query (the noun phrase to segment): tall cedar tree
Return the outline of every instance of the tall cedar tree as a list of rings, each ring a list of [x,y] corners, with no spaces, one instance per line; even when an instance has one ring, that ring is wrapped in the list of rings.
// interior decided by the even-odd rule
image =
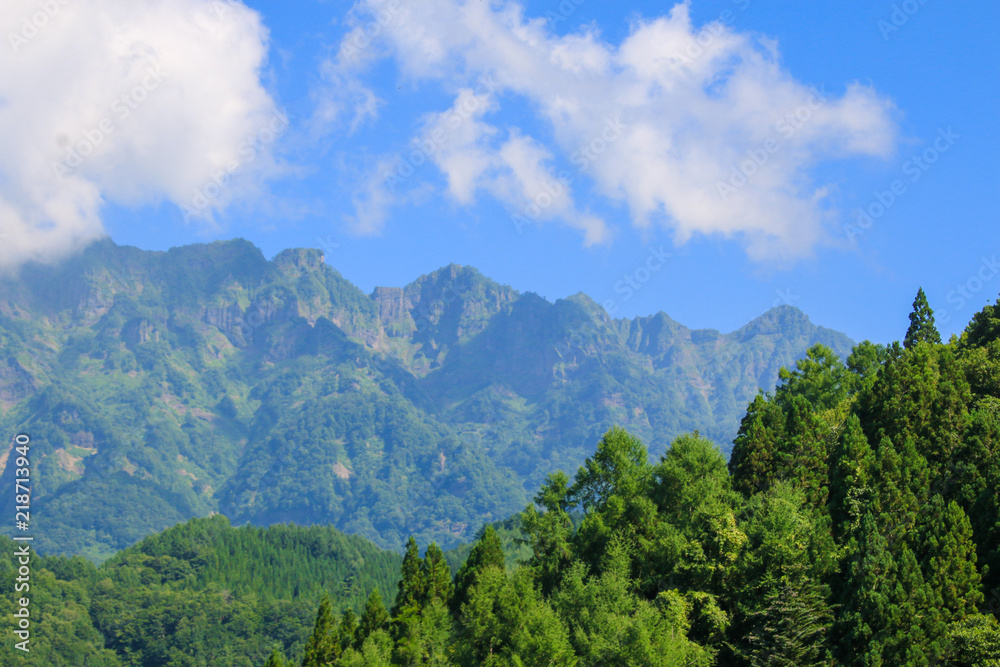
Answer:
[[[980,588],[980,575],[976,568],[975,545],[972,540],[972,529],[968,518],[963,510],[954,502],[946,502],[939,496],[935,495],[925,510],[924,526],[921,532],[922,570],[946,621],[960,621],[977,612],[977,605],[984,599]]]
[[[779,451],[785,438],[785,416],[780,407],[762,392],[754,398],[741,422],[729,462],[729,470],[731,475],[733,488],[747,495],[765,491],[774,481],[778,464]]]
[[[822,667],[830,664],[828,641],[834,615],[826,599],[826,589],[805,571],[798,571],[782,579],[779,586],[766,595],[762,609],[752,614],[749,620],[750,630],[744,640],[747,648],[743,656],[752,667]]]
[[[915,555],[909,547],[903,546],[895,557],[877,525],[884,519],[877,520],[870,512],[866,512],[849,547],[841,628],[840,648],[843,662],[852,665],[928,665],[940,660],[945,652],[947,628],[931,588],[926,584]]]
[[[961,347],[985,347],[991,343],[1000,339],[1000,299],[993,305],[988,305],[982,310],[974,315],[963,333],[960,343]]]
[[[337,634],[338,627],[329,597],[325,595],[318,610],[313,632],[307,642],[301,667],[325,667],[339,658],[341,650]]]
[[[385,608],[381,594],[377,586],[369,596],[359,623],[357,633],[357,643],[360,645],[377,630],[385,630],[389,627],[390,618],[388,613]]]
[[[914,446],[912,440],[908,439],[897,449],[889,438],[883,438],[876,453],[876,477],[878,481],[875,496],[880,514],[880,528],[894,554],[904,545],[913,549],[917,535],[915,529],[922,507],[928,498],[929,474],[927,463]]]
[[[567,510],[568,502],[569,477],[560,471],[549,475],[534,499],[534,505],[528,507],[521,515],[522,526],[531,543],[532,554],[527,564],[534,569],[543,593],[549,595],[561,579],[562,574],[571,562],[573,556],[570,541],[573,531],[573,523]],[[542,513],[535,506],[542,508]]]
[[[265,663],[264,667],[286,667],[286,664],[281,654],[278,649],[274,649]]]
[[[487,525],[482,536],[471,551],[466,561],[459,570],[455,577],[454,592],[450,606],[453,613],[457,616],[461,609],[462,605],[468,601],[469,590],[474,585],[479,574],[489,567],[495,567],[505,570],[506,566],[506,560],[500,539],[492,525]]]
[[[961,448],[969,425],[972,397],[971,388],[951,346],[930,346],[922,345],[889,359],[873,384],[859,399],[858,413],[870,442],[879,442],[884,436],[899,444],[910,438],[935,472],[938,492],[956,483],[947,473]],[[948,499],[948,492],[941,492]]]
[[[809,401],[797,395],[792,397],[787,406],[786,439],[785,450],[780,458],[782,477],[795,481],[806,493],[808,499],[816,508],[826,505],[828,494],[828,464],[826,436],[830,430]]]
[[[796,362],[794,371],[782,367],[779,371],[779,377],[782,383],[776,390],[775,397],[779,405],[786,405],[790,397],[797,396],[804,398],[818,411],[833,409],[846,398],[853,385],[851,373],[834,351],[825,345],[817,344],[807,350],[807,357]]]
[[[343,614],[340,621],[337,632],[337,638],[342,651],[346,650],[354,646],[358,627],[358,620],[357,616],[353,610],[347,609]]]
[[[904,345],[905,349],[911,349],[921,342],[933,344],[941,344],[940,334],[935,326],[933,312],[929,305],[924,291],[920,287],[914,301],[912,311],[909,316],[910,324],[904,339]]]
[[[445,559],[444,553],[436,543],[431,543],[426,552],[422,567],[424,582],[424,588],[422,602],[422,606],[426,606],[434,600],[440,600],[445,606],[449,604],[454,591],[451,569]]]
[[[839,538],[848,531],[851,525],[860,520],[863,509],[871,503],[872,491],[871,487],[875,458],[857,415],[852,414],[848,418],[838,440],[831,458],[829,507],[835,533]]]
[[[424,598],[426,581],[423,575],[422,561],[419,555],[419,548],[415,538],[411,536],[408,540],[403,562],[401,568],[401,578],[398,584],[398,590],[392,613],[394,617],[398,616],[403,609],[412,606],[420,607],[420,603]]]

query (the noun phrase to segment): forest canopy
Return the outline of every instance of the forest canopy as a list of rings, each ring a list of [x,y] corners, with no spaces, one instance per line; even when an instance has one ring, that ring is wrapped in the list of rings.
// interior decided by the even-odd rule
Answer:
[[[913,665],[1000,666],[1000,301],[977,314],[962,335],[942,344],[928,303],[919,294],[904,345],[858,344],[845,360],[821,344],[781,375],[775,391],[756,395],[743,417],[730,459],[698,432],[679,436],[655,459],[643,441],[624,428],[610,428],[575,473],[551,471],[526,508],[509,521],[485,526],[472,545],[446,554],[437,544],[408,539],[402,557],[326,527],[231,528],[223,517],[189,522],[148,539],[96,567],[82,558],[38,557],[39,643],[31,665],[251,665],[255,667],[389,665],[601,666],[668,665]]]

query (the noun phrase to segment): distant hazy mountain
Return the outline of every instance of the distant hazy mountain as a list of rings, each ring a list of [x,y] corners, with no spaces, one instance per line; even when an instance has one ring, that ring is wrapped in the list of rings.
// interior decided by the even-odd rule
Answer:
[[[75,259],[55,267],[27,266],[16,279],[0,279],[0,421],[4,433],[25,432],[32,436],[35,479],[32,514],[39,549],[100,557],[178,521],[219,511],[239,522],[327,523],[397,549],[409,533],[450,546],[469,538],[482,523],[521,510],[545,475],[559,468],[573,472],[607,428],[625,425],[659,454],[678,433],[699,429],[728,451],[743,411],[759,387],[772,388],[781,365],[790,365],[818,341],[845,355],[853,343],[843,334],[814,325],[795,307],[777,307],[733,333],[688,329],[662,313],[630,320],[614,319],[583,294],[553,302],[497,284],[470,267],[447,266],[402,288],[379,288],[367,296],[329,266],[317,249],[286,250],[269,262],[249,241],[234,240],[153,253],[100,241]],[[12,488],[13,467],[2,457],[6,488]]]

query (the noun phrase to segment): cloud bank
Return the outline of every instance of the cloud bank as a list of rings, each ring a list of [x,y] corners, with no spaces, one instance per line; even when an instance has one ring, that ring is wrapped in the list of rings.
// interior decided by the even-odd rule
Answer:
[[[186,215],[210,221],[213,212],[225,206],[244,184],[274,168],[268,145],[288,124],[260,82],[259,74],[267,56],[268,34],[257,13],[238,3],[207,0],[132,1],[6,0],[0,21],[0,236],[0,270],[10,270],[27,261],[55,261],[104,235],[99,211],[106,202],[135,205],[167,200],[179,205]]]
[[[447,194],[460,204],[471,205],[483,194],[498,198],[511,212],[514,223],[557,220],[580,230],[587,244],[607,242],[615,227],[575,204],[574,188],[582,183],[609,203],[624,205],[634,226],[665,225],[681,242],[698,233],[741,237],[750,255],[758,259],[801,257],[822,241],[834,212],[826,184],[812,182],[813,169],[826,161],[862,156],[887,157],[895,148],[897,134],[891,102],[869,87],[852,82],[838,95],[800,83],[782,65],[774,44],[733,29],[731,15],[699,28],[692,24],[688,3],[677,4],[665,17],[636,21],[621,44],[606,43],[595,28],[558,36],[545,18],[528,18],[519,3],[476,0],[439,0],[411,3],[400,0],[359,0],[352,10],[354,24],[337,53],[325,66],[324,121],[351,126],[376,119],[381,104],[375,91],[365,86],[365,72],[375,60],[392,57],[402,78],[416,85],[433,84],[451,92],[454,106],[429,114],[412,147],[378,176],[370,179],[365,209],[352,219],[358,232],[377,233],[386,219],[418,160],[433,163],[447,181]],[[503,109],[511,101],[530,107],[546,136],[534,136]],[[559,11],[570,11],[583,0],[566,0]]]

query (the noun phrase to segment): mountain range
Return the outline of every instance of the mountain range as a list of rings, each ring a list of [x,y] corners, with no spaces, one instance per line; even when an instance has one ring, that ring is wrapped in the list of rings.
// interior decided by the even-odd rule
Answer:
[[[33,476],[32,517],[40,551],[82,555],[98,561],[156,531],[193,517],[222,512],[236,524],[328,524],[397,550],[409,534],[448,548],[469,540],[481,525],[521,510],[548,473],[561,469],[572,474],[609,427],[622,425],[660,454],[675,436],[697,428],[727,453],[750,400],[818,342],[845,356],[853,342],[841,333],[815,325],[796,307],[778,306],[732,333],[687,328],[663,314],[615,320],[583,293],[553,302],[497,283],[470,267],[448,265],[403,287],[379,287],[367,295],[329,266],[318,249],[286,249],[270,261],[250,242],[238,239],[153,252],[99,240],[78,256],[55,266],[27,265],[15,276],[0,278],[0,425],[3,433],[31,435]],[[0,457],[5,488],[14,488],[8,448]],[[13,513],[13,497],[0,502]]]

